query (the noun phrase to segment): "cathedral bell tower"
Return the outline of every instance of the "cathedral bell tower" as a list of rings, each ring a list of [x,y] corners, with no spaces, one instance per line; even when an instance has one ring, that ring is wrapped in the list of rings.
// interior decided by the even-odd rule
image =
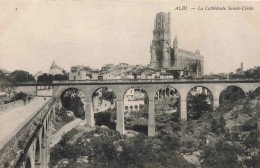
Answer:
[[[152,43],[150,47],[151,56],[151,60],[150,64],[151,68],[160,69],[165,68],[169,68],[170,66],[170,62],[171,42],[171,29],[170,31],[171,25],[171,18],[170,13],[166,13],[160,12],[161,13],[157,13],[155,19],[154,23],[153,38]]]

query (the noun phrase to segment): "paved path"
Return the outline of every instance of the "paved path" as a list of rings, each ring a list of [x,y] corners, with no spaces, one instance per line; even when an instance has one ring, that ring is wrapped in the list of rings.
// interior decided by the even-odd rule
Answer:
[[[30,103],[24,106],[19,107],[0,112],[0,148],[6,144],[24,125],[26,123],[33,117],[35,113],[37,113],[44,104],[47,103],[50,98],[51,97],[49,97],[44,100],[44,98],[42,97],[35,97]]]
[[[52,147],[58,143],[61,139],[62,136],[66,133],[70,131],[71,129],[80,124],[83,124],[87,121],[82,120],[78,118],[68,123],[59,129],[56,133],[52,135],[52,138],[50,147]]]

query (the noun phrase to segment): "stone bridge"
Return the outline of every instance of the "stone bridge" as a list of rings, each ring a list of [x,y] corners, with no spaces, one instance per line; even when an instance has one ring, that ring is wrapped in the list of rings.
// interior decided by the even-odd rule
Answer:
[[[220,93],[228,87],[231,86],[236,86],[242,89],[245,93],[256,90],[260,85],[260,80],[182,80],[160,81],[162,80],[154,81],[141,80],[135,81],[113,80],[109,81],[59,81],[53,83],[53,97],[56,98],[59,108],[61,105],[60,95],[66,90],[70,88],[74,88],[79,90],[83,92],[84,96],[83,100],[85,111],[86,124],[92,127],[95,125],[93,108],[92,97],[93,93],[100,88],[105,87],[112,89],[116,96],[117,102],[117,113],[116,130],[123,134],[125,129],[124,122],[124,113],[125,109],[124,102],[124,95],[128,89],[133,88],[141,88],[147,93],[149,101],[148,128],[148,136],[155,136],[155,118],[154,105],[156,94],[158,95],[159,90],[163,88],[173,88],[179,93],[180,97],[180,120],[187,120],[187,97],[188,93],[192,88],[197,87],[202,87],[206,88],[210,91],[213,96],[213,107],[215,108],[219,106],[219,101]]]
[[[148,136],[155,136],[155,118],[154,110],[156,94],[158,94],[162,88],[171,88],[179,93],[180,101],[180,118],[183,120],[187,120],[187,104],[186,100],[188,92],[195,87],[206,87],[213,96],[213,107],[219,107],[219,97],[221,92],[230,86],[236,86],[242,89],[246,93],[257,89],[260,85],[260,80],[248,80],[206,81],[195,81],[80,81],[82,82],[75,81],[55,82],[52,84],[53,92],[52,98],[48,98],[48,101],[28,120],[26,120],[19,130],[0,150],[0,167],[12,167],[33,168],[37,167],[42,168],[48,167],[51,136],[51,121],[55,116],[55,110],[61,106],[60,96],[66,89],[75,88],[81,91],[84,95],[85,116],[86,116],[85,120],[87,125],[92,127],[95,125],[92,98],[93,93],[100,88],[105,87],[112,89],[116,96],[117,102],[117,119],[116,128],[120,133],[124,134],[124,95],[128,89],[138,87],[146,91],[149,100],[148,129]],[[28,86],[37,90],[37,85],[30,85]]]
[[[43,106],[37,111],[34,110],[33,115],[26,119],[22,124],[18,126],[18,130],[13,132],[15,132],[15,136],[11,131],[6,138],[12,137],[8,141],[1,146],[0,151],[0,167],[2,168],[6,167],[25,168],[44,168],[48,167],[49,159],[51,136],[51,129],[50,131],[51,126],[50,122],[55,116],[55,98],[45,98],[47,102],[43,104]],[[30,104],[25,106],[30,108]],[[10,111],[5,112],[10,114]],[[7,122],[12,122],[11,120]]]

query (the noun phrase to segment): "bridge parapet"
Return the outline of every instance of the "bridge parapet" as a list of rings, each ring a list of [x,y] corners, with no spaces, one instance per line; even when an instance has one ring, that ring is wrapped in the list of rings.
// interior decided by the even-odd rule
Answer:
[[[158,83],[156,82],[163,83],[167,82],[176,83],[197,83],[199,82],[206,83],[210,82],[215,83],[223,82],[224,83],[234,82],[236,83],[243,82],[241,83],[254,82],[260,82],[260,79],[209,79],[195,78],[193,79],[115,79],[97,80],[70,80],[58,81],[54,81],[53,80],[52,85],[72,84],[96,84],[101,83],[99,84],[114,83],[152,83],[150,82]]]
[[[51,98],[49,101],[44,104],[39,111],[35,113],[33,117],[29,118],[18,132],[5,144],[3,146],[0,150],[0,167],[5,167],[8,162],[9,167],[14,167],[17,163],[23,156],[27,151],[31,144],[35,136],[36,136],[42,125],[44,120],[55,101],[55,98]]]

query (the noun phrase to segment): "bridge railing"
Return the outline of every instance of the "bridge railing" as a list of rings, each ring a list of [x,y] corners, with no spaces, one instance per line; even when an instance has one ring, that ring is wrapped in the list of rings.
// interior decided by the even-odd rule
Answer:
[[[167,78],[163,79],[162,78],[158,79],[112,79],[92,80],[55,80],[50,83],[38,82],[26,82],[16,83],[15,86],[49,86],[57,84],[71,84],[90,83],[142,83],[161,82],[185,82],[217,82],[236,82],[241,81],[246,82],[244,81],[253,82],[260,82],[260,79],[239,78],[235,79],[217,79],[199,78],[195,78],[187,79],[189,78],[171,79]]]
[[[52,98],[42,106],[40,110],[39,110],[31,117],[27,119],[28,120],[23,123],[25,123],[17,133],[5,144],[2,145],[4,145],[0,150],[0,167],[4,167],[4,163],[15,164],[9,166],[13,167],[20,158],[22,154],[25,154],[33,140],[43,123],[43,121],[51,107],[55,101],[55,98]]]
[[[129,83],[134,83],[138,82],[142,83],[151,82],[170,82],[168,81],[175,82],[190,82],[195,81],[199,82],[212,81],[224,82],[229,81],[245,81],[260,82],[260,80],[258,79],[209,79],[199,78],[196,78],[192,79],[113,79],[95,80],[75,80],[53,81],[53,84],[69,84],[92,83],[120,83],[124,82]]]
[[[0,113],[2,111],[16,107],[18,107],[24,105],[24,101],[23,100],[20,100],[16,101],[9,103],[1,105],[0,106]]]

